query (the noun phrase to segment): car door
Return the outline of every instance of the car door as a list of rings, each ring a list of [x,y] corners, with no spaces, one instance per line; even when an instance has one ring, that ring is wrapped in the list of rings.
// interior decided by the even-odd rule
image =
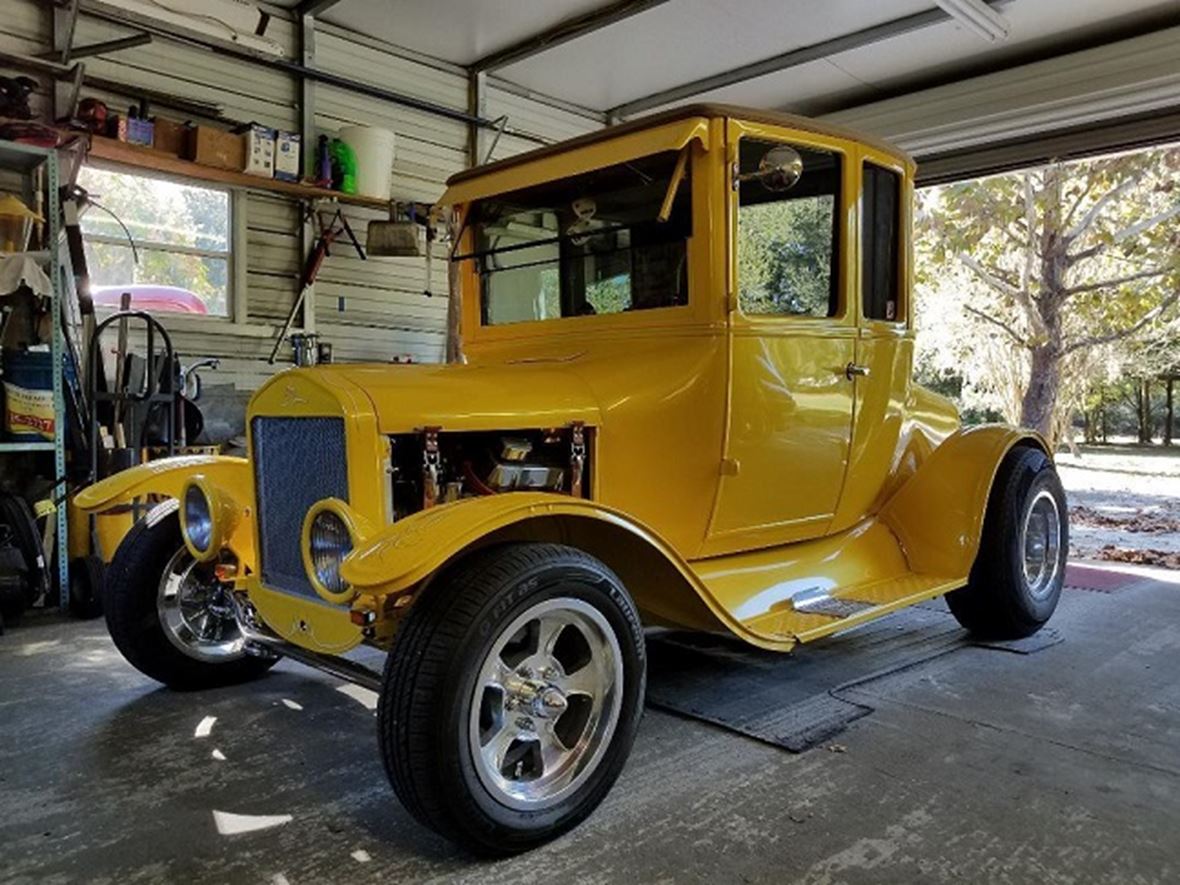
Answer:
[[[721,479],[710,528],[708,549],[713,553],[767,546],[825,534],[836,510],[848,462],[853,416],[853,382],[849,373],[856,356],[856,313],[846,294],[853,275],[848,258],[853,212],[848,155],[838,142],[818,138],[805,140],[765,127],[730,123],[730,141],[736,185],[731,191],[730,403]],[[786,143],[796,151],[802,169],[789,188],[781,180],[769,186],[755,175],[769,149]]]
[[[911,384],[913,357],[913,333],[910,294],[909,215],[912,202],[911,185],[898,161],[876,151],[862,148],[857,158],[861,196],[858,206],[858,250],[861,255],[856,283],[851,287],[859,312],[856,361],[868,373],[855,379],[855,425],[844,492],[831,528],[834,532],[852,525],[876,509],[894,485],[908,475],[909,463],[928,453],[928,441],[906,438],[906,400]],[[907,452],[907,447],[925,447],[927,451]]]

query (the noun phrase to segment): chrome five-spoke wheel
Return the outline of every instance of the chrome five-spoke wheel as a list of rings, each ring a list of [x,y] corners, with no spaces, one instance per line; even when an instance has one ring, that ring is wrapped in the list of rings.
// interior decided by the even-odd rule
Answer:
[[[624,767],[642,714],[646,664],[644,637],[637,609],[617,575],[592,555],[568,546],[535,541],[493,545],[467,555],[439,574],[412,605],[387,660],[378,709],[379,744],[389,778],[402,803],[420,821],[481,854],[505,855],[527,850],[573,828],[599,805]]]
[[[499,636],[482,664],[471,709],[469,739],[479,778],[492,795],[510,807],[525,810],[548,807],[579,786],[593,772],[615,729],[621,704],[622,658],[617,637],[601,612],[582,600],[558,597],[541,602],[520,615]]]
[[[181,652],[198,660],[215,662],[237,659],[245,654],[245,641],[237,622],[229,587],[216,579],[212,565],[197,562],[183,545],[171,558],[160,576],[156,608],[166,637]]]

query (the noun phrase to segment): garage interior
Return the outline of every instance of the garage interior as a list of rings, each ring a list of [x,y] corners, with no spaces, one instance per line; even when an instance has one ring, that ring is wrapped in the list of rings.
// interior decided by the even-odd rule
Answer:
[[[599,809],[573,832],[517,858],[478,860],[418,824],[392,794],[374,746],[375,693],[284,659],[264,681],[198,693],[169,691],[131,668],[114,648],[102,621],[71,617],[69,536],[88,530],[60,508],[36,514],[49,531],[43,597],[0,640],[0,883],[67,882],[560,881],[1173,881],[1180,873],[1180,633],[1180,571],[1071,562],[1056,616],[1035,642],[985,644],[967,640],[939,599],[782,657],[718,639],[715,646],[661,633],[649,642],[647,708],[623,776]],[[270,377],[296,363],[443,363],[462,346],[441,231],[421,224],[455,173],[691,102],[715,102],[800,114],[890,141],[917,159],[919,188],[1065,160],[1180,142],[1180,5],[1172,0],[917,0],[709,3],[690,0],[515,2],[310,0],[239,4],[258,26],[241,32],[220,22],[223,7],[152,0],[0,0],[0,77],[29,77],[26,121],[9,109],[0,122],[22,126],[76,116],[83,101],[122,121],[123,135],[75,133],[59,151],[63,182],[76,174],[97,203],[134,199],[144,180],[190,187],[192,201],[210,198],[219,231],[200,249],[147,243],[142,254],[199,257],[203,286],[196,308],[139,302],[166,330],[181,366],[199,366],[201,426],[185,450],[244,455],[247,402]],[[299,137],[298,182],[216,167],[132,143],[136,111],[221,134],[243,123]],[[331,192],[306,177],[321,138],[360,125],[395,134],[386,197]],[[35,497],[49,497],[67,471],[68,440],[43,438],[32,448],[0,443],[5,491],[30,474],[48,477]],[[92,207],[81,224],[94,283],[124,266],[133,247]],[[402,221],[415,243],[399,256],[366,255],[383,220]],[[64,426],[70,382],[58,373],[51,414]],[[118,347],[141,352],[151,344],[134,326]],[[97,322],[121,307],[94,292]],[[330,247],[313,275],[306,272],[328,228]]]

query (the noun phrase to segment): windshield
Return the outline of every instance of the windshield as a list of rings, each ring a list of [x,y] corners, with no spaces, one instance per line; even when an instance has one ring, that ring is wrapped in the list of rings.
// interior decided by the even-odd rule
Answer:
[[[686,163],[682,180],[677,176],[679,152],[670,151],[480,201],[473,206],[469,222],[474,234],[475,250],[456,259],[475,259],[480,280],[482,324],[493,325],[670,307],[687,304],[686,244],[691,232],[691,190]]]

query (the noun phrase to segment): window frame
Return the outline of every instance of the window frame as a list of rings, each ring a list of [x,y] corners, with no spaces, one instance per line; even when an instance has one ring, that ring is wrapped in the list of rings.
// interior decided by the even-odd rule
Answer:
[[[859,183],[856,177],[858,166],[856,152],[849,149],[848,143],[826,135],[765,124],[729,119],[727,130],[726,190],[728,203],[728,256],[729,313],[743,326],[819,332],[826,329],[836,330],[855,326],[860,311],[851,309],[850,284],[858,275],[850,260],[859,261],[856,226],[858,222],[856,208],[859,202]],[[835,154],[841,163],[840,192],[835,208],[837,233],[835,269],[836,273],[837,312],[830,316],[775,314],[747,314],[740,306],[738,271],[738,231],[740,207],[740,191],[736,184],[736,175],[740,165],[740,142],[744,139],[772,142]]]
[[[859,305],[858,315],[862,323],[869,326],[878,325],[883,328],[898,329],[908,328],[911,320],[908,280],[908,253],[907,227],[912,199],[908,190],[905,169],[896,163],[882,156],[862,152],[859,163],[858,226],[857,234],[858,268],[857,300]],[[865,234],[867,215],[864,197],[867,177],[865,173],[869,166],[896,176],[898,185],[898,199],[895,218],[896,230],[896,245],[894,279],[897,304],[897,315],[893,320],[868,316],[865,294],[866,272],[864,259],[867,243]]]
[[[225,258],[227,262],[226,311],[224,315],[216,314],[166,313],[166,324],[179,329],[190,323],[206,326],[211,323],[246,327],[246,296],[247,286],[245,277],[246,217],[245,193],[236,186],[149,170],[138,166],[100,160],[86,159],[85,165],[104,171],[141,178],[160,180],[190,187],[227,193],[227,252],[221,252],[136,240],[136,248],[213,258]],[[127,246],[127,238],[83,233],[83,239],[108,244]],[[105,307],[96,308],[101,315],[117,312]]]

